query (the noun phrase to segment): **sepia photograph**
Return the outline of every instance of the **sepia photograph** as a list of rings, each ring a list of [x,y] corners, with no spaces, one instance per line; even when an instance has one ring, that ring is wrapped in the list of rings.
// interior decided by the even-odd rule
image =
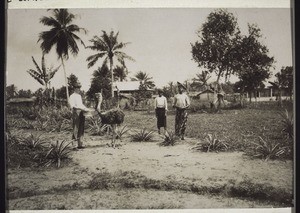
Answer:
[[[6,45],[5,129],[7,196],[7,209],[11,211],[26,210],[118,210],[257,209],[294,208],[294,87],[293,44],[293,14],[291,8],[241,8],[235,7],[183,8],[52,8],[48,8],[30,9],[7,9]]]

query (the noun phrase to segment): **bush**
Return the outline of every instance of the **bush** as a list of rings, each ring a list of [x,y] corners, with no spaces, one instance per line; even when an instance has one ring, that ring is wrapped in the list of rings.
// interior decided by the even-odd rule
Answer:
[[[50,150],[47,152],[46,157],[48,159],[49,159],[45,164],[45,166],[48,166],[54,163],[55,163],[57,167],[60,167],[61,165],[61,161],[69,158],[69,155],[72,150],[71,145],[72,141],[67,142],[69,141],[61,140],[63,141],[56,141],[56,143],[55,144],[51,144]]]
[[[26,146],[31,149],[40,149],[44,148],[47,143],[44,138],[40,137],[43,135],[35,135],[31,133],[30,134],[27,138],[26,138],[21,141],[21,145],[22,144]]]
[[[136,142],[149,141],[153,138],[153,135],[154,131],[147,131],[146,128],[143,128],[140,132],[136,132],[133,136],[132,134],[132,141]]]
[[[263,138],[259,136],[259,141],[258,143],[252,142],[253,146],[246,153],[251,156],[261,158],[265,160],[266,161],[270,159],[274,159],[279,158],[285,155],[288,151],[288,147],[284,146],[282,146],[278,143],[275,144],[275,143],[268,139],[263,139]]]
[[[224,151],[228,150],[228,144],[225,142],[221,140],[217,139],[217,137],[213,134],[206,134],[205,139],[204,137],[204,142],[197,143],[194,147],[190,148],[193,150],[198,150],[206,152],[215,151],[215,152]]]
[[[167,131],[166,132],[165,137],[163,142],[160,144],[163,146],[170,146],[168,145],[174,146],[176,141],[178,140],[178,136],[176,136],[176,135],[172,130],[171,132]]]
[[[116,133],[117,134],[116,139],[118,139],[122,140],[123,135],[129,131],[131,129],[127,128],[126,124],[125,126],[124,126],[120,129],[117,130]]]
[[[284,132],[289,138],[293,139],[294,125],[293,113],[292,112],[288,112],[288,111],[286,108],[284,112],[280,112],[279,114],[280,114],[282,119],[281,122],[283,126],[282,132]]]

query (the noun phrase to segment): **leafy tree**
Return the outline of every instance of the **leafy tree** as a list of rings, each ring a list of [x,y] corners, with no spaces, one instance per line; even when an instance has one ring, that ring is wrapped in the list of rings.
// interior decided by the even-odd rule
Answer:
[[[282,67],[280,71],[281,72],[279,72],[275,74],[276,80],[273,82],[269,81],[269,83],[271,83],[274,88],[278,89],[279,93],[279,104],[282,105],[282,90],[285,89],[286,89],[289,94],[290,98],[291,98],[293,90],[293,68],[292,66],[288,66],[286,67]]]
[[[153,82],[152,77],[148,77],[150,76],[145,72],[140,71],[138,72],[137,72],[131,80],[134,81],[140,81],[141,85],[141,88],[145,90],[152,89],[155,87],[154,80]]]
[[[18,94],[17,92],[17,88],[14,84],[10,84],[12,85],[6,86],[6,90],[5,91],[6,97],[7,99],[12,98],[13,98]]]
[[[127,71],[124,67],[118,66],[116,66],[113,70],[114,75],[114,79],[117,80],[121,81],[121,82],[125,80],[127,76]]]
[[[87,92],[87,95],[89,99],[93,99],[94,98],[94,94],[102,91],[102,94],[104,99],[107,99],[112,96],[111,95],[110,91],[111,85],[111,78],[110,71],[105,63],[103,65],[93,72],[93,77],[91,81],[91,86]]]
[[[53,69],[53,67],[49,68],[46,68],[44,53],[42,56],[41,63],[41,67],[38,65],[33,56],[32,55],[32,60],[36,68],[36,70],[30,69],[27,71],[30,75],[32,77],[42,85],[45,86],[45,89],[49,89],[50,87],[50,81],[54,76],[59,69],[60,67],[59,65],[57,68]]]
[[[240,62],[239,63],[240,71],[237,73],[240,80],[240,84],[244,92],[249,92],[250,96],[250,102],[253,91],[256,96],[256,92],[263,87],[263,82],[270,77],[270,69],[273,64],[275,58],[268,56],[269,52],[268,48],[259,41],[262,36],[260,30],[257,25],[248,25],[249,35],[247,36],[243,36],[239,45],[239,53],[237,58]]]
[[[52,12],[52,16],[48,17],[45,16],[40,19],[41,23],[52,28],[48,31],[41,32],[39,36],[38,42],[41,41],[41,48],[44,53],[49,53],[51,49],[55,46],[57,55],[60,60],[61,60],[64,72],[66,89],[66,95],[69,103],[69,93],[67,85],[67,76],[64,63],[64,60],[67,60],[69,57],[69,52],[74,56],[78,55],[79,49],[77,44],[78,40],[83,45],[84,45],[83,41],[75,34],[81,31],[87,32],[85,30],[72,23],[75,18],[75,15],[71,13],[66,9],[54,9],[50,11]]]
[[[199,67],[202,67],[206,69],[211,73],[215,72],[217,76],[217,83],[221,77],[225,76],[225,82],[229,78],[231,74],[234,74],[237,69],[236,64],[237,66],[236,52],[237,48],[236,46],[240,38],[240,31],[238,27],[237,20],[232,13],[225,10],[221,9],[213,12],[207,17],[207,21],[203,24],[201,28],[197,33],[200,40],[195,42],[195,44],[191,44],[192,48],[192,53],[193,59],[197,62]]]
[[[69,93],[73,93],[75,89],[74,90],[74,85],[78,83],[80,83],[77,76],[73,74],[69,74],[71,75],[67,78],[68,82],[68,90],[71,92]]]
[[[67,87],[63,86],[60,88],[56,89],[56,98],[61,99],[65,99],[66,97],[66,88]]]
[[[109,68],[111,76],[110,81],[111,79],[111,97],[114,97],[113,87],[114,77],[113,67],[114,65],[114,58],[115,58],[120,62],[123,67],[126,67],[125,63],[125,59],[129,60],[134,61],[134,59],[123,52],[119,50],[123,49],[122,48],[126,47],[127,43],[118,42],[118,37],[119,33],[114,34],[114,31],[111,31],[109,35],[108,35],[106,31],[102,31],[102,35],[100,37],[96,36],[92,37],[94,38],[89,41],[92,43],[92,46],[88,46],[87,48],[97,51],[98,53],[90,56],[87,58],[88,64],[88,68],[92,67],[98,60],[100,58],[105,57],[103,61],[103,65],[109,63]]]
[[[18,97],[21,98],[31,98],[32,96],[33,95],[31,90],[30,89],[26,90],[21,89],[21,90],[18,91]]]

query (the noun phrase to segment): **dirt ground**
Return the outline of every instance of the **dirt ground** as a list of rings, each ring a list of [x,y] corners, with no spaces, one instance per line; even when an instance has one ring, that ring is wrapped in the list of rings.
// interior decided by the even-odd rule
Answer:
[[[115,149],[109,146],[111,142],[107,136],[86,136],[84,144],[87,148],[71,152],[72,162],[61,168],[52,168],[35,170],[29,169],[8,169],[9,209],[130,209],[199,208],[230,208],[275,207],[280,205],[272,202],[250,199],[227,197],[223,195],[199,194],[174,190],[168,191],[138,188],[126,189],[91,190],[88,185],[94,174],[105,172],[113,174],[120,171],[131,171],[155,180],[170,180],[180,183],[196,184],[201,186],[212,187],[219,185],[225,185],[233,181],[238,182],[249,180],[254,183],[269,184],[273,187],[293,191],[293,161],[264,161],[257,159],[250,159],[241,152],[209,153],[197,152],[190,149],[197,141],[187,137],[185,141],[180,141],[174,146],[158,146],[163,139],[161,135],[156,134],[153,142],[130,142],[130,138],[124,138]]]

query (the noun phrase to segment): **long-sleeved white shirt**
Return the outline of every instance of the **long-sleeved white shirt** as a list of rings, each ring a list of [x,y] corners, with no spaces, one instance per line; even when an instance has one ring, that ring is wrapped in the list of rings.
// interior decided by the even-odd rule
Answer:
[[[157,96],[155,99],[155,108],[166,108],[164,109],[168,110],[167,104],[167,100],[166,97],[162,96],[161,97]]]
[[[180,94],[175,95],[174,100],[174,104],[173,104],[174,106],[182,109],[188,107],[190,104],[190,100],[188,96],[184,93]]]
[[[82,110],[86,109],[86,105],[85,107],[82,102],[82,98],[80,94],[74,92],[70,97],[69,99],[69,103],[71,107],[71,108],[82,109]]]

